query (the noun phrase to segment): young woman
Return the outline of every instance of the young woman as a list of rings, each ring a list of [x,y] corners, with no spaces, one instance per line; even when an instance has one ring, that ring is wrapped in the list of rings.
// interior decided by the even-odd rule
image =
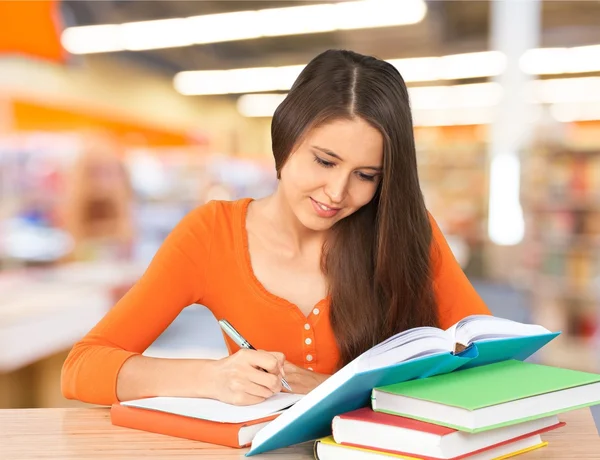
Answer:
[[[151,396],[206,397],[241,405],[257,403],[280,391],[283,374],[295,393],[307,393],[352,359],[395,333],[417,326],[448,327],[469,314],[490,314],[457,263],[435,221],[426,211],[418,179],[412,120],[407,89],[399,72],[387,62],[348,51],[329,50],[316,57],[306,66],[275,113],[272,122],[272,144],[279,184],[274,194],[259,200],[213,201],[190,212],[169,235],[140,280],[72,350],[63,366],[62,387],[65,397],[100,404]],[[141,355],[187,305],[196,303],[207,306],[218,319],[227,319],[258,351],[240,350],[226,337],[230,355],[220,360],[150,358]]]

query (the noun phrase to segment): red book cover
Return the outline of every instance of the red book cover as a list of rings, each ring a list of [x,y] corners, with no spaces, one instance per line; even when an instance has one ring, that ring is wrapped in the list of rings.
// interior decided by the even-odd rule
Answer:
[[[424,432],[440,436],[442,436],[456,432],[457,430],[450,428],[408,418],[374,411],[370,407],[365,407],[360,409],[340,415],[339,418],[344,419],[348,419],[378,424],[382,424],[396,427]]]
[[[454,429],[403,417],[372,411],[370,407],[366,407],[340,415],[339,418],[368,422],[376,424],[383,424],[400,428],[419,431],[441,436],[445,436],[458,431]],[[446,460],[460,460],[485,451],[542,433],[547,432],[565,426],[567,423],[561,422],[554,425],[519,436],[463,455]],[[340,444],[356,447],[371,449],[376,451],[422,459],[425,460],[442,460],[444,459],[416,455],[413,453],[383,449],[373,446],[362,445],[344,442]]]

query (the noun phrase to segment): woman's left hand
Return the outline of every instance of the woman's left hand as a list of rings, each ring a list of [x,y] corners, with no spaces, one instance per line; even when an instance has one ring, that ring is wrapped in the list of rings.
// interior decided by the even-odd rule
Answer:
[[[297,366],[286,360],[283,367],[285,378],[292,389],[292,392],[298,394],[306,394],[311,391],[325,381],[331,375],[322,374]]]

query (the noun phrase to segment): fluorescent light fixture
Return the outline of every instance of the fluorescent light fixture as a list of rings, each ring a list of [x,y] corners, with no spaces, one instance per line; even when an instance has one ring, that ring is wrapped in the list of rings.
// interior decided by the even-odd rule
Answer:
[[[455,109],[473,107],[492,107],[498,104],[502,98],[503,90],[500,84],[493,82],[488,82],[484,83],[447,86],[437,86],[413,87],[409,88],[409,94],[411,101],[411,106],[414,110],[429,109]]]
[[[193,39],[187,19],[168,19],[152,21],[134,22],[121,25],[118,33],[120,37],[122,47],[127,50],[133,50],[131,51],[188,46],[194,44]]]
[[[151,21],[66,28],[62,35],[61,41],[66,50],[74,54],[83,54],[129,50],[142,50],[189,46],[196,44],[214,43],[268,37],[329,32],[333,31],[397,26],[418,23],[424,18],[427,12],[427,7],[424,0],[362,0],[343,2],[235,12]]]
[[[426,125],[455,124],[471,124],[486,123],[491,120],[493,113],[490,109],[498,104],[503,94],[502,88],[497,82],[447,86],[413,87],[408,89],[411,100],[411,106],[415,114],[416,122]],[[237,107],[240,114],[247,117],[266,117],[271,116],[276,108],[285,98],[286,94],[246,94],[239,97],[237,101]]]
[[[494,115],[494,107],[499,101],[502,96],[502,88],[496,83],[489,83],[449,86],[408,88],[412,100],[413,118],[415,126],[439,126],[482,124],[492,123]],[[277,107],[285,99],[286,94],[244,94],[237,99],[237,110],[243,117],[271,117]]]
[[[304,66],[288,66],[284,67],[277,67],[255,68],[208,71],[187,71],[178,73],[174,79],[174,88],[183,95],[207,95],[235,93],[245,93],[288,90],[292,85]]]
[[[524,53],[520,60],[520,67],[523,72],[534,75],[559,74],[570,73],[580,73],[600,71],[600,45],[592,45],[569,48],[549,48],[531,49]]]
[[[175,76],[174,83],[176,90],[185,95],[235,94],[239,93],[273,91],[286,91],[290,89],[295,79],[305,65],[225,70],[219,71],[184,71]],[[471,78],[496,75],[505,64],[505,58],[502,53],[486,52],[484,53],[469,53],[460,55],[407,59],[397,59],[388,61],[401,72],[406,82],[439,80],[447,77],[451,79],[466,78]],[[460,70],[451,70],[456,66],[467,66]]]
[[[240,11],[236,12],[197,16],[188,18],[188,22],[192,28],[191,32],[194,44],[200,44],[224,42],[239,40],[260,38],[261,34],[258,11]]]
[[[72,54],[98,53],[119,51],[123,50],[119,33],[119,26],[115,25],[95,25],[93,26],[86,26],[74,28],[68,28],[64,30],[61,36],[61,42],[63,47]]]
[[[589,102],[577,103],[562,103],[551,104],[550,111],[551,116],[557,120],[557,121],[567,123],[579,121],[587,121],[600,120],[600,102],[593,103]]]
[[[496,154],[491,160],[488,234],[492,242],[499,245],[516,245],[522,241],[525,229],[522,209],[519,201],[520,181],[520,161],[516,154],[510,153]]]
[[[287,94],[247,94],[239,97],[237,101],[237,109],[240,114],[246,117],[271,117],[277,108],[285,98]]]
[[[567,56],[568,52],[567,48],[542,48],[540,49],[530,49],[523,54],[519,60],[519,65],[522,71],[530,75],[559,74],[567,72]]]
[[[475,125],[488,124],[492,122],[495,114],[493,108],[489,107],[468,107],[449,110],[450,109],[422,109],[413,111],[413,122],[414,126],[446,126]]]
[[[394,59],[387,61],[398,69],[406,82],[446,80],[487,77],[500,75],[506,67],[506,57],[502,52],[494,51],[467,53],[435,57],[429,57],[398,59]]]
[[[462,54],[450,55],[440,58],[440,79],[446,80],[496,76],[502,74],[506,67],[506,57],[502,52],[496,51],[486,51],[484,52],[466,53]]]
[[[529,94],[531,98],[532,102],[545,103],[576,102],[600,101],[600,77],[583,77],[579,78],[565,78],[531,81]]]
[[[347,30],[367,28],[387,27],[391,26],[412,24],[420,22],[425,16],[427,12],[427,8],[425,2],[421,0],[373,0],[368,1],[342,2],[335,4],[335,9],[332,13],[332,18],[337,24],[337,29]]]
[[[435,81],[439,79],[439,57],[421,57],[419,58],[391,59],[387,61],[391,64],[400,72],[405,82],[415,82],[419,81],[423,82],[430,81]]]

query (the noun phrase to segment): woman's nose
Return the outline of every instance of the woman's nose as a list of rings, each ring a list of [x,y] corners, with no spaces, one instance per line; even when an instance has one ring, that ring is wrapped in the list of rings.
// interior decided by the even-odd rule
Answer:
[[[332,177],[325,187],[325,192],[329,199],[331,200],[332,204],[338,204],[342,202],[347,192],[348,180],[348,176],[340,174],[336,177]]]

